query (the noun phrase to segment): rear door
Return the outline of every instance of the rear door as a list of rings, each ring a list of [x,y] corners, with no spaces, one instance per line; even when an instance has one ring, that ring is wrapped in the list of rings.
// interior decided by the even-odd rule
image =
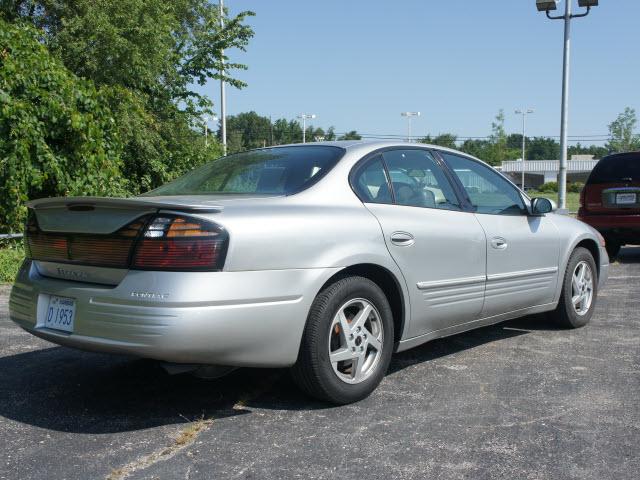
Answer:
[[[442,151],[441,154],[445,162],[458,178],[460,186],[464,189],[476,217],[483,228],[486,236],[487,276],[484,306],[482,312],[484,318],[552,302],[557,289],[560,240],[556,226],[546,216],[529,216],[522,197],[518,189],[493,169],[479,161]]]
[[[366,160],[356,168],[352,177],[352,183],[357,194],[380,223],[389,252],[404,274],[411,302],[411,322],[408,335],[412,337],[475,320],[480,316],[483,303],[486,261],[486,240],[482,229],[472,213],[463,211],[449,179],[436,158],[427,150],[404,148],[387,150]]]
[[[609,156],[602,159],[596,166],[591,173],[583,191],[583,208],[590,214],[608,214],[619,215],[640,213],[640,153],[630,153]]]

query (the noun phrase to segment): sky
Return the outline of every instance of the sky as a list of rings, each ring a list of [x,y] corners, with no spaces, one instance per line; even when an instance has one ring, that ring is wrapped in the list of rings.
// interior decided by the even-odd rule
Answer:
[[[225,0],[231,14],[250,9],[257,14],[248,21],[256,33],[245,52],[229,50],[231,61],[247,64],[249,70],[234,73],[249,85],[240,91],[227,86],[227,110],[229,115],[252,110],[262,115],[290,119],[301,113],[315,114],[314,126],[373,135],[405,135],[407,127],[401,111],[421,111],[421,117],[413,120],[412,135],[436,134],[450,132],[463,136],[485,136],[491,134],[491,122],[501,107],[505,111],[507,133],[521,132],[521,119],[513,110],[522,107],[536,109],[527,119],[527,136],[559,136],[561,92],[563,21],[550,21],[535,8],[535,0],[323,0]],[[640,0],[601,0],[587,17],[572,20],[570,112],[569,134],[573,142],[594,143],[591,136],[608,134],[608,126],[627,105],[640,112],[640,52]],[[199,90],[212,98],[219,113],[219,83],[213,80]],[[574,0],[574,13],[580,10]]]

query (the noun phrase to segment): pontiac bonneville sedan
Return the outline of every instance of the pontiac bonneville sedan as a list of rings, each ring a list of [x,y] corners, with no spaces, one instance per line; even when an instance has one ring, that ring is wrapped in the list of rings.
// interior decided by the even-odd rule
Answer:
[[[179,370],[245,367],[290,367],[296,383],[311,396],[342,405],[368,396],[382,380],[394,352],[406,350],[430,340],[533,313],[546,312],[561,325],[572,328],[587,325],[593,313],[599,287],[606,281],[609,263],[603,239],[594,229],[572,218],[554,213],[550,200],[529,197],[499,173],[479,160],[456,151],[428,145],[360,141],[317,143],[266,148],[223,157],[149,193],[133,198],[55,198],[30,201],[25,241],[27,254],[10,296],[10,319],[34,335],[70,347],[157,359]]]

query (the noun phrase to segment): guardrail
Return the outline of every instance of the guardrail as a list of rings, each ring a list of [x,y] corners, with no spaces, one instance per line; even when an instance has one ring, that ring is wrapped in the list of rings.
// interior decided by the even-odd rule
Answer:
[[[24,234],[20,233],[10,233],[8,234],[0,234],[0,240],[7,239],[13,239],[22,238]]]

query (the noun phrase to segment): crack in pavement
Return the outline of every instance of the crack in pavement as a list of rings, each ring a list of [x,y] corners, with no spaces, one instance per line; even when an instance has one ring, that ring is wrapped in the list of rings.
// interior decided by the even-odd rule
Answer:
[[[213,423],[213,419],[207,419],[202,418],[193,422],[188,426],[180,431],[173,444],[161,448],[139,458],[121,467],[114,469],[107,475],[106,480],[121,480],[136,472],[147,468],[161,461],[169,459],[185,448],[193,444],[200,434],[210,427]]]

